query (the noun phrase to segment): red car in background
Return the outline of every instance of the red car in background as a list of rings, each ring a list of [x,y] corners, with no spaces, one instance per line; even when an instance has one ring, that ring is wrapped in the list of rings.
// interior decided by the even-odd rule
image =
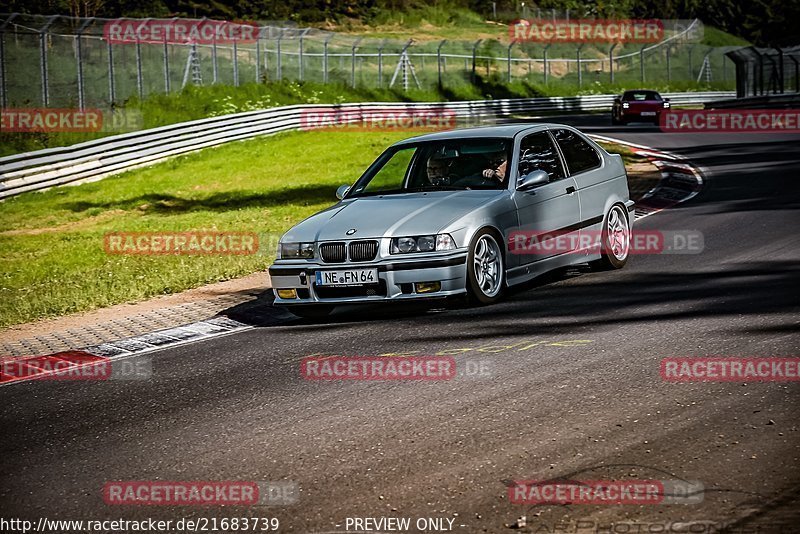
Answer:
[[[628,90],[615,98],[612,109],[612,124],[616,125],[625,124],[632,121],[651,122],[658,124],[661,112],[670,108],[669,100],[662,98],[658,92],[650,90]]]

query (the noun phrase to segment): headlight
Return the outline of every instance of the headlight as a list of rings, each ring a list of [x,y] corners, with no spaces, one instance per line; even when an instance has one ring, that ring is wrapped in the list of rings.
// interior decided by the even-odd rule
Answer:
[[[312,259],[314,256],[314,243],[281,243],[279,246],[278,259]]]
[[[451,250],[456,248],[453,238],[448,234],[439,234],[437,235],[432,235],[409,237],[393,238],[391,242],[390,252],[393,254],[398,254],[418,252],[426,252],[446,250]]]
[[[663,107],[666,108],[670,108],[670,103],[668,102],[663,102]]]
[[[622,106],[624,109],[628,109],[630,105],[628,102],[624,102],[623,101]]]

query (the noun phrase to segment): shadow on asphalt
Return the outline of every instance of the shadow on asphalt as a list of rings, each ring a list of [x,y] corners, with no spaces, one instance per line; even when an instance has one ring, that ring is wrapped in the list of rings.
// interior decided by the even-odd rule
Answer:
[[[587,267],[570,268],[545,275],[511,290],[500,303],[490,306],[469,306],[461,300],[420,303],[395,303],[339,307],[327,319],[300,319],[273,306],[271,292],[262,293],[258,299],[226,310],[221,315],[258,327],[291,326],[313,326],[315,330],[336,329],[346,325],[403,321],[408,328],[449,326],[442,331],[441,340],[453,339],[452,326],[458,327],[458,339],[476,339],[523,335],[575,332],[579,327],[643,323],[688,319],[758,316],[795,313],[800,291],[800,263],[787,261],[729,264],[725,271],[703,272],[625,272],[590,273]],[[753,333],[800,332],[800,323],[795,321],[749,329]],[[425,338],[435,342],[439,334],[428,332]],[[567,284],[572,279],[578,279],[576,284]]]

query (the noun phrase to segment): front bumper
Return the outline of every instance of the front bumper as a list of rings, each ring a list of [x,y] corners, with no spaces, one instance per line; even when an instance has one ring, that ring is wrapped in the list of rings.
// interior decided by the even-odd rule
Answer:
[[[630,120],[647,122],[660,120],[660,115],[669,109],[659,108],[658,109],[644,110],[636,109],[638,110],[621,109],[620,117],[624,120]],[[643,115],[643,113],[654,113],[649,115]]]
[[[406,258],[383,259],[364,263],[323,263],[319,260],[311,261],[278,260],[269,269],[276,304],[287,306],[321,303],[334,304],[395,301],[437,298],[464,293],[466,289],[466,268],[467,250],[461,250],[446,254],[438,254],[426,256],[416,255]],[[316,286],[316,271],[325,270],[364,269],[377,268],[379,281],[378,285],[333,288]],[[420,293],[414,292],[414,284],[425,282],[438,282],[442,285],[439,291]],[[277,289],[295,289],[299,298],[285,299],[278,296]]]

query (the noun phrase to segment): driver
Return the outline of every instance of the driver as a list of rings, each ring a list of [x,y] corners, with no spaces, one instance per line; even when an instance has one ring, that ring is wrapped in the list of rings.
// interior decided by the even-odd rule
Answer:
[[[452,164],[452,160],[448,160],[434,155],[427,161],[427,176],[430,183],[435,186],[442,186],[450,184],[450,179],[449,172]]]
[[[488,168],[482,171],[482,176],[487,179],[493,179],[503,183],[505,179],[507,164],[507,159],[505,151],[499,151],[489,155],[487,164]]]

